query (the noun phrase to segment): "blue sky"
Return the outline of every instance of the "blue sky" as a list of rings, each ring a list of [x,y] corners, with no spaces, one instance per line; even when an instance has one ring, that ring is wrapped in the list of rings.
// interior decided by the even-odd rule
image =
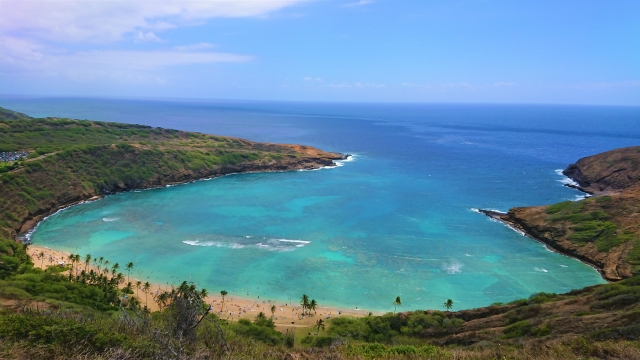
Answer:
[[[0,94],[282,100],[311,101],[540,103],[640,105],[640,1],[394,1],[378,0],[314,1],[310,0],[248,1],[213,0],[207,1],[132,0],[122,1],[0,0]]]

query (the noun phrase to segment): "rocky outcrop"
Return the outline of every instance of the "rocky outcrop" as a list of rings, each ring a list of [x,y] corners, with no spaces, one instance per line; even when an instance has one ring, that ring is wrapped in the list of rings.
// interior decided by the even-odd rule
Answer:
[[[561,253],[578,259],[596,268],[606,280],[617,281],[640,273],[640,260],[638,256],[640,245],[640,147],[629,147],[614,150],[584,158],[569,166],[562,172],[576,182],[579,186],[571,186],[596,196],[574,203],[567,203],[548,206],[524,207],[512,208],[506,213],[484,210],[479,210],[486,215],[506,223],[515,229],[545,244],[550,248]]]
[[[618,193],[640,185],[640,146],[617,149],[581,159],[574,164],[569,165],[562,173],[579,184],[577,188],[588,193],[599,195]]]

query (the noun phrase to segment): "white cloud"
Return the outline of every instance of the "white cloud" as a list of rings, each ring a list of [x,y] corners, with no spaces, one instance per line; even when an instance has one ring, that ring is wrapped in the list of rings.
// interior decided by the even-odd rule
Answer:
[[[137,42],[162,42],[162,40],[154,33],[150,31],[146,32],[138,31],[135,38]]]
[[[375,88],[377,89],[386,87],[386,84],[368,83],[364,83],[358,82],[352,83],[344,82],[342,83],[337,83],[327,84],[326,87],[331,88]]]
[[[303,80],[309,82],[324,82],[324,80],[323,79],[319,77],[314,78],[312,77],[307,77],[309,76],[305,77],[304,76]]]
[[[497,81],[499,82],[488,83],[482,84],[475,84],[467,82],[445,83],[438,84],[434,85],[430,84],[425,84],[403,83],[402,87],[409,89],[436,90],[453,90],[457,89],[472,90],[481,90],[497,88],[503,88],[515,86],[517,84],[514,82]]]
[[[130,34],[136,37],[139,32],[144,35],[176,27],[201,22],[208,19],[219,17],[259,17],[306,0],[185,0],[181,1],[171,0],[58,0],[0,0],[0,33],[11,35],[65,42],[76,42],[85,41],[102,42],[119,40]]]
[[[587,83],[577,84],[569,86],[570,88],[578,90],[612,90],[619,89],[640,88],[640,81],[634,80],[628,80],[630,81],[610,82],[601,82]]]
[[[210,43],[196,43],[198,44],[194,44],[178,46],[173,47],[173,50],[180,51],[193,51],[209,49],[214,47],[216,46]]]
[[[220,52],[205,51],[199,50],[211,47],[198,44],[190,49],[186,47],[179,49],[145,51],[113,50],[78,51],[72,52],[53,47],[48,47],[20,39],[10,37],[0,38],[0,73],[30,73],[48,76],[64,76],[75,79],[92,79],[117,76],[124,78],[128,76],[148,78],[156,78],[155,71],[174,66],[201,64],[210,64],[226,62],[246,62],[252,60],[251,56]]]
[[[342,5],[342,7],[350,7],[366,5],[373,3],[373,1],[371,0],[359,0],[359,1],[352,3],[347,3]]]

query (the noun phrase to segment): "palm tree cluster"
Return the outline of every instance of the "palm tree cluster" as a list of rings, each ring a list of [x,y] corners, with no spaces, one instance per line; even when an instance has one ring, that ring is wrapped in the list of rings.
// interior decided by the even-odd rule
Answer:
[[[71,268],[69,269],[68,280],[72,282],[76,282],[100,288],[105,294],[105,296],[112,305],[117,305],[120,301],[120,292],[127,294],[133,293],[133,287],[141,289],[146,293],[151,290],[151,285],[147,282],[144,287],[139,280],[135,285],[130,282],[120,291],[118,286],[124,282],[124,275],[118,271],[120,265],[116,263],[109,267],[109,261],[102,257],[98,258],[93,258],[94,268],[90,269],[88,267],[91,263],[92,256],[88,253],[84,259],[84,269],[80,268],[81,256],[78,254],[70,254],[67,258],[71,264]],[[129,301],[129,306],[139,306],[139,300],[132,297]],[[127,270],[133,269],[133,263],[130,262],[127,266]]]
[[[315,299],[313,299],[309,300],[309,297],[305,294],[303,294],[301,300],[300,304],[302,305],[303,310],[303,314],[307,314],[307,310],[310,314],[311,311],[317,312],[316,310],[318,306],[318,305]]]

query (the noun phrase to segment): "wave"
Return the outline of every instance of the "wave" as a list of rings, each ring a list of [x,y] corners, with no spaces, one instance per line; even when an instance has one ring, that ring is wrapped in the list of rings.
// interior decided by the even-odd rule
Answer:
[[[562,179],[556,181],[563,183],[562,184],[564,185],[579,186],[579,184],[570,178],[564,175],[562,169],[556,169],[555,171],[558,175],[562,176]]]
[[[270,251],[285,252],[294,250],[305,246],[311,243],[311,241],[287,239],[270,239],[262,238],[262,240],[252,240],[252,236],[240,236],[236,237],[232,236],[214,236],[207,236],[215,238],[214,240],[204,240],[200,239],[194,240],[183,240],[182,243],[192,246],[213,247],[236,249],[253,248]]]
[[[97,199],[85,200],[59,209],[53,213],[49,215],[44,217],[37,223],[35,227],[32,228],[25,233],[17,236],[16,239],[24,243],[30,244],[33,233],[37,230],[41,223],[42,223],[49,218],[64,211],[76,206],[89,203],[103,199],[99,198]]]
[[[111,222],[119,220],[120,219],[116,217],[114,218],[105,217],[101,219],[105,222]]]
[[[294,243],[296,244],[295,247],[302,247],[310,243],[310,241],[298,240],[279,239],[274,239],[281,242],[290,243]]]
[[[344,166],[344,163],[353,161],[357,158],[355,154],[349,154],[345,159],[339,160],[335,160],[333,161],[334,165],[324,166],[319,168],[309,169],[299,169],[296,171],[315,171],[325,169],[331,169]]]
[[[351,154],[346,156],[346,158],[342,160],[336,160],[334,161],[335,165],[335,167],[339,167],[344,166],[345,163],[347,162],[351,162],[356,160],[356,156],[355,154]]]
[[[559,266],[564,268],[568,268],[568,266],[566,265],[559,265]]]
[[[442,269],[448,274],[454,274],[461,273],[462,271],[463,264],[454,259],[447,263],[442,264]]]
[[[547,272],[549,271],[543,268],[541,268],[535,267],[534,270],[538,272],[548,273]]]

